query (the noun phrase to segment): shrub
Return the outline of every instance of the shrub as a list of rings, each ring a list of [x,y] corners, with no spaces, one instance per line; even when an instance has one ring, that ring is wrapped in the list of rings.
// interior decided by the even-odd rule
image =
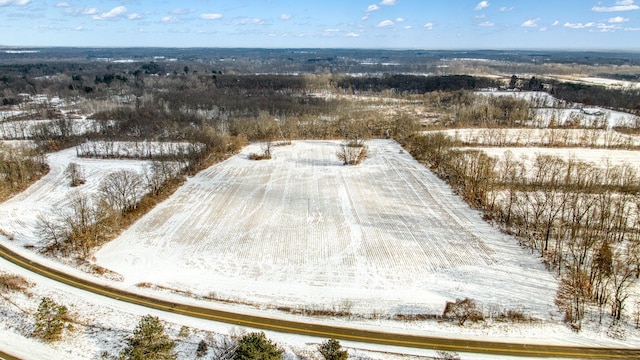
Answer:
[[[484,320],[483,314],[472,299],[466,298],[462,300],[458,299],[454,302],[447,302],[442,316],[446,319],[454,319],[458,320],[458,325],[462,326],[468,320],[475,322],[479,321]]]
[[[0,273],[0,293],[15,292],[21,292],[26,293],[27,290],[31,285],[27,280],[20,276],[12,274]]]

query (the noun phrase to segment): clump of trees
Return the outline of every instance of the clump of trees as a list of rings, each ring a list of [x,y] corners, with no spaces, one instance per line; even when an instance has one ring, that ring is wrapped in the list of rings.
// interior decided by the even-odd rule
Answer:
[[[588,305],[594,305],[600,320],[608,308],[613,323],[622,320],[631,285],[636,282],[640,271],[640,177],[632,166],[625,165],[612,165],[608,163],[599,166],[572,159],[566,161],[556,157],[540,155],[528,160],[534,165],[528,167],[523,159],[517,159],[508,151],[501,160],[490,158],[481,151],[457,150],[455,141],[440,132],[409,138],[405,145],[417,159],[424,162],[439,176],[448,182],[456,192],[472,206],[482,210],[486,219],[493,221],[507,232],[518,237],[524,245],[539,253],[548,268],[558,274],[560,281],[556,302],[565,315],[566,320],[576,331],[580,329]]]
[[[44,155],[32,149],[24,147],[20,148],[13,148],[0,144],[0,201],[8,198],[20,192],[47,173],[49,169],[45,159]]]

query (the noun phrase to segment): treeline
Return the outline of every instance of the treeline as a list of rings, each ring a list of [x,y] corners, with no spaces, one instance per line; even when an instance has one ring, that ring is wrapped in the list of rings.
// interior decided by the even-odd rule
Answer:
[[[499,82],[488,78],[465,75],[431,76],[405,75],[389,75],[380,77],[345,77],[339,78],[336,82],[337,86],[348,91],[361,93],[374,92],[380,92],[386,90],[391,90],[396,93],[424,94],[429,92],[440,91],[477,90],[484,88],[499,87]]]
[[[44,155],[26,147],[16,148],[11,147],[0,144],[0,201],[4,200],[24,190],[30,185],[48,172],[49,168],[46,162]]]
[[[405,145],[417,159],[425,163],[440,177],[449,183],[456,192],[472,206],[482,210],[486,219],[494,221],[507,232],[517,236],[525,246],[540,254],[548,268],[560,275],[560,284],[555,302],[565,314],[565,321],[579,331],[591,304],[598,310],[591,319],[602,322],[602,314],[608,311],[614,324],[623,319],[632,287],[640,274],[640,178],[633,167],[607,164],[601,167],[576,160],[565,161],[556,157],[539,155],[531,159],[532,165],[528,168],[523,159],[516,159],[508,151],[502,159],[491,158],[481,151],[457,149],[453,140],[440,132],[408,138]]]
[[[554,82],[549,92],[552,95],[558,98],[569,102],[580,103],[591,106],[600,106],[612,109],[630,110],[634,113],[640,113],[640,90],[628,89],[624,90],[612,89],[600,86],[561,82]]]

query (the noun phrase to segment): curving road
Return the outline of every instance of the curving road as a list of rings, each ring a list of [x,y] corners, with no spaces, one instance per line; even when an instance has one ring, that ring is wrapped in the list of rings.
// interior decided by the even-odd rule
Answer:
[[[528,344],[490,342],[433,337],[378,331],[362,330],[354,328],[340,327],[255,316],[175,303],[113,288],[85,280],[48,267],[28,259],[0,244],[0,257],[30,271],[57,281],[92,293],[159,310],[246,327],[325,338],[334,338],[342,340],[406,347],[460,352],[515,356],[596,359],[623,359],[640,358],[640,349],[538,345]],[[10,355],[0,352],[0,358],[16,359]]]

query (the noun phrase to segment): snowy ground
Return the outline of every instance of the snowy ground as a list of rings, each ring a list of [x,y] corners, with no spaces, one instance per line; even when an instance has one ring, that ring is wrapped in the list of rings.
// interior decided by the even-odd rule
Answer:
[[[336,158],[338,142],[296,141],[292,146],[275,148],[272,161],[250,161],[246,154],[259,151],[257,146],[249,146],[239,155],[199,173],[167,200],[94,255],[98,264],[123,275],[126,284],[134,288],[136,284],[146,282],[189,291],[201,295],[214,293],[215,297],[253,303],[263,306],[306,306],[327,309],[347,307],[357,313],[419,313],[440,314],[446,301],[469,296],[484,305],[505,309],[519,309],[546,320],[556,311],[553,302],[557,282],[540,264],[538,260],[519,247],[516,240],[502,234],[488,225],[444,184],[392,141],[377,140],[369,142],[369,157],[361,166],[345,167]]]

